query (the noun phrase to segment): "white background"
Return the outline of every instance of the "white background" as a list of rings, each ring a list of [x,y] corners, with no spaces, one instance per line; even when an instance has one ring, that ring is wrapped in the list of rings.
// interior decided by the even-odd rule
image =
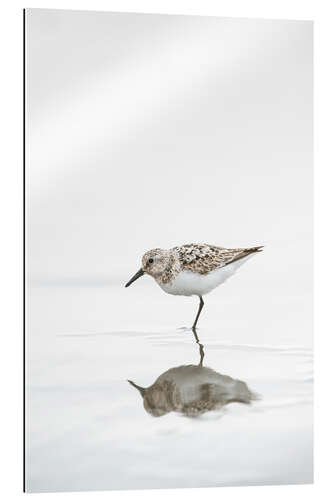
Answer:
[[[22,302],[21,281],[22,272],[21,261],[22,240],[20,231],[22,208],[21,190],[22,186],[21,165],[22,152],[20,119],[22,102],[21,97],[22,68],[21,63],[21,7],[55,7],[53,2],[33,3],[27,6],[13,1],[8,11],[3,10],[1,18],[5,25],[1,28],[3,59],[8,66],[2,76],[2,110],[6,111],[2,134],[3,142],[2,151],[5,155],[1,163],[1,187],[5,188],[1,198],[2,227],[8,232],[2,237],[1,262],[3,267],[1,275],[6,277],[2,298],[2,319],[4,323],[1,329],[2,347],[1,352],[5,355],[1,365],[3,382],[9,402],[3,405],[2,415],[5,419],[1,426],[3,433],[1,441],[5,453],[2,469],[3,474],[2,491],[8,498],[20,496],[22,455],[21,450],[22,435],[21,414],[21,382],[22,368],[21,331],[22,319],[20,306]],[[140,9],[136,2],[80,2],[57,2],[57,7],[62,8],[154,12],[252,17],[307,19],[315,19],[316,67],[322,78],[316,80],[317,101],[320,112],[317,121],[317,144],[320,150],[316,157],[317,189],[322,187],[322,192],[317,198],[317,223],[316,230],[331,231],[331,224],[327,204],[331,197],[330,168],[333,160],[329,158],[331,135],[330,117],[332,113],[331,99],[332,77],[328,72],[331,61],[331,18],[327,2],[316,2],[316,10],[313,2],[280,2],[277,8],[272,7],[273,2],[233,2],[231,6],[224,2],[190,2],[140,2]],[[300,495],[304,498],[329,497],[331,465],[329,453],[331,446],[329,442],[331,415],[324,407],[331,391],[328,384],[332,377],[329,362],[331,341],[330,336],[329,317],[324,316],[325,302],[329,310],[331,291],[329,286],[317,294],[316,321],[317,367],[316,379],[317,387],[317,405],[320,397],[321,412],[317,411],[316,420],[320,424],[317,432],[316,467],[317,484],[313,487],[266,487],[242,489],[238,488],[228,489],[229,498],[263,498],[268,495],[272,498],[284,495],[288,498]],[[317,284],[329,283],[331,245],[327,240],[317,250]],[[114,497],[138,498],[143,495],[153,498],[157,493],[150,492],[113,492]],[[176,498],[203,494],[199,490],[192,492],[184,490],[174,493]],[[221,495],[221,490],[210,490],[206,493],[214,499]],[[93,498],[104,497],[101,493],[86,493]],[[324,370],[324,351],[327,357],[327,374]],[[162,498],[170,493],[158,491],[158,495]],[[326,140],[327,152],[322,151]],[[324,418],[328,424],[324,429]],[[12,135],[8,139],[8,129]],[[326,121],[321,123],[326,114]]]
[[[311,287],[311,273],[307,273],[312,257],[312,22],[236,19],[214,17],[123,14],[58,10],[28,10],[26,14],[27,42],[27,274],[30,282],[121,283],[138,267],[141,255],[150,248],[166,248],[194,241],[233,247],[266,245],[261,271],[273,286],[272,297],[280,286],[303,298]],[[260,279],[256,274],[249,281]]]

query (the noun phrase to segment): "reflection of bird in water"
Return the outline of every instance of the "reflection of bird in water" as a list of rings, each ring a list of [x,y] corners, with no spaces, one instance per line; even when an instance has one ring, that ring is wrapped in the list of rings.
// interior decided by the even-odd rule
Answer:
[[[200,352],[200,361],[199,365],[182,365],[168,370],[159,376],[156,380],[150,387],[144,388],[131,381],[128,382],[139,391],[142,397],[145,410],[152,415],[156,417],[162,416],[172,411],[180,413],[188,417],[197,417],[207,412],[221,409],[226,405],[232,402],[236,402],[248,404],[257,397],[251,392],[245,382],[221,374],[210,368],[202,366],[204,354],[203,346],[200,344],[195,330],[193,330]]]
[[[208,293],[232,276],[241,265],[252,256],[262,251],[262,246],[247,248],[235,248],[231,249],[213,245],[201,244],[187,244],[167,250],[158,248],[150,250],[142,256],[142,268],[125,284],[126,288],[139,278],[145,274],[151,275],[163,290],[168,294],[188,296],[197,295],[200,301],[198,311],[193,325],[195,329],[204,303],[202,296]]]

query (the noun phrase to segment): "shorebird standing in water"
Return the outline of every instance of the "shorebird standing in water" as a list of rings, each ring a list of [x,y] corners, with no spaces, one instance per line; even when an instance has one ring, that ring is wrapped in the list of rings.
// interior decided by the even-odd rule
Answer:
[[[152,276],[161,288],[167,293],[174,295],[190,296],[195,295],[199,297],[199,308],[192,328],[195,329],[204,304],[202,296],[208,293],[231,277],[240,266],[250,257],[256,253],[260,252],[263,246],[258,246],[250,248],[236,248],[232,249],[206,244],[186,244],[166,250],[158,248],[147,251],[142,258],[142,266],[139,270],[128,282],[125,286],[127,287],[144,274]]]

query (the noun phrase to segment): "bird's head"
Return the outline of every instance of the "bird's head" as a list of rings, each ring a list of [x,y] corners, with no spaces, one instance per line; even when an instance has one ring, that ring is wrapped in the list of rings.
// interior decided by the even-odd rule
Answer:
[[[126,288],[130,285],[140,277],[144,274],[148,274],[155,278],[157,278],[163,274],[167,269],[170,265],[170,258],[171,256],[169,251],[158,248],[147,251],[142,258],[142,266],[139,270],[129,281],[125,286]]]

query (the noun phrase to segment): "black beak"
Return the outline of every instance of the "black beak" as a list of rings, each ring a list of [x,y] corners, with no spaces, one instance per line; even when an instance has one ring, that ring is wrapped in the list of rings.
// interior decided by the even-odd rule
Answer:
[[[144,397],[144,396],[146,389],[142,387],[139,386],[132,381],[130,380],[128,380],[129,383],[139,391],[142,397]]]
[[[130,285],[144,274],[144,271],[142,269],[138,269],[140,270],[127,282],[129,283],[126,283],[125,287],[131,286]]]

